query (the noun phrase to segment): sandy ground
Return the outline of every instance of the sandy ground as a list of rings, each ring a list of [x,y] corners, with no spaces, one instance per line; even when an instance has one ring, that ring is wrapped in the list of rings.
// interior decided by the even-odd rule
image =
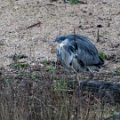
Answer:
[[[63,1],[59,0],[57,2],[53,2],[40,0],[33,0],[35,1],[29,0],[1,0],[0,3],[0,66],[7,66],[13,62],[10,56],[12,55],[21,53],[26,55],[29,58],[22,60],[30,63],[33,61],[38,61],[44,58],[51,60],[56,59],[56,55],[50,52],[51,45],[56,37],[57,36],[66,34],[73,33],[74,29],[77,31],[75,32],[89,37],[91,41],[95,44],[98,49],[103,51],[109,56],[110,60],[105,60],[105,64],[102,70],[109,71],[115,71],[116,67],[120,66],[120,62],[115,62],[115,58],[120,56],[120,0],[87,0],[87,4],[83,4],[77,3],[79,4],[72,5],[68,3],[65,4]],[[102,25],[102,28],[100,28],[100,41],[96,42],[97,37],[96,36],[98,30],[97,25]],[[27,29],[27,27],[36,24],[39,20],[42,24]]]

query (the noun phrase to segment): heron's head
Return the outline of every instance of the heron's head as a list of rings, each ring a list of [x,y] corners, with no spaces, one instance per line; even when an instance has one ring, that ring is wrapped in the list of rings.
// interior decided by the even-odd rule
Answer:
[[[64,36],[57,36],[55,40],[55,42],[60,43],[66,39],[68,37]]]
[[[55,50],[58,45],[67,38],[64,36],[57,36],[51,48],[51,53],[55,53]]]

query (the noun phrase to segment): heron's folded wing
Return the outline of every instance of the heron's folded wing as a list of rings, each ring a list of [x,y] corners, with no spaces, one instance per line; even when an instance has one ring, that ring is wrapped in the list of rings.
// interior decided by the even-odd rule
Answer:
[[[98,51],[94,45],[89,41],[85,40],[87,41],[79,40],[81,39],[76,39],[77,47],[76,51],[77,57],[77,58],[80,62],[80,59],[85,65],[89,65],[98,64],[100,61],[100,59],[98,55]],[[74,45],[74,41],[71,41],[71,44]]]

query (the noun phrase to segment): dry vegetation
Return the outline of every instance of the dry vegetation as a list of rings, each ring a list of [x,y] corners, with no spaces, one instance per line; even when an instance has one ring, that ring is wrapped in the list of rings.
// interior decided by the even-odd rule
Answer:
[[[91,92],[87,89],[88,90],[83,90],[83,92],[79,92],[78,85],[78,83],[72,84],[68,81],[75,80],[76,78],[76,74],[74,74],[70,75],[69,71],[64,70],[60,64],[55,65],[56,63],[55,62],[51,62],[44,59],[44,60],[41,61],[39,65],[38,66],[38,62],[35,62],[34,65],[29,65],[26,63],[19,63],[21,62],[14,63],[9,66],[9,70],[1,69],[0,83],[0,97],[1,101],[0,108],[0,119],[3,120],[59,120],[80,120],[97,120],[101,119],[103,120],[103,117],[108,117],[117,112],[119,112],[120,94],[118,90],[117,93],[118,91],[117,98],[118,96],[118,101],[114,101],[114,99],[109,95],[96,92]],[[110,80],[114,78],[114,82],[120,79],[120,74],[114,74],[116,75],[108,74],[110,75],[104,74],[96,74],[94,78],[94,80]],[[83,74],[82,73],[81,79],[86,79],[87,75]],[[108,93],[112,91],[114,90],[109,90]]]
[[[84,4],[80,3],[76,4],[64,3],[63,1],[59,0],[56,2],[37,0],[32,1],[30,0],[1,0],[0,3],[0,70],[0,102],[1,100],[0,109],[0,120],[103,120],[103,118],[106,118],[117,112],[119,112],[120,108],[119,103],[109,100],[103,96],[95,95],[85,90],[82,94],[78,92],[78,84],[72,85],[67,81],[76,79],[76,75],[68,71],[64,70],[62,66],[53,62],[56,58],[55,54],[51,54],[50,49],[51,45],[54,40],[56,36],[66,34],[73,33],[74,29],[76,30],[76,33],[82,34],[88,36],[91,40],[101,52],[102,56],[105,58],[105,65],[103,66],[101,74],[96,74],[93,80],[99,80],[114,81],[116,82],[120,80],[120,74],[115,74],[120,72],[120,9],[120,4],[119,0],[100,0],[90,0]],[[97,24],[102,26],[99,30],[100,41],[97,42],[97,30],[98,32]],[[80,79],[86,79],[88,75],[82,74]],[[104,57],[103,51],[107,57]]]

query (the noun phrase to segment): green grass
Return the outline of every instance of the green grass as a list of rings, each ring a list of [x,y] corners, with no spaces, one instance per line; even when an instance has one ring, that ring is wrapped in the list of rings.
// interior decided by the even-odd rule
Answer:
[[[95,33],[93,33],[93,37],[96,38],[97,38],[97,34]]]
[[[19,67],[23,68],[27,67],[28,64],[23,62],[22,63],[20,62],[16,63],[14,63],[13,66],[15,68],[21,68]]]
[[[5,80],[9,83],[12,83],[13,81],[13,79],[12,78],[8,78]]]
[[[33,73],[31,74],[31,78],[35,79],[33,78],[39,78],[39,74],[35,73]]]
[[[105,35],[109,34],[109,32],[108,31],[104,31],[99,33],[99,37],[103,37]],[[98,33],[93,33],[93,37],[96,38],[98,37],[97,34]]]
[[[104,58],[102,59],[107,59],[109,57],[101,50],[99,50],[98,53],[99,57]]]
[[[60,90],[67,89],[69,87],[69,83],[67,81],[59,80],[53,80],[54,86],[54,90]]]
[[[24,55],[20,53],[16,55],[19,59],[20,58]]]
[[[0,42],[0,46],[3,46],[4,44],[1,40]]]
[[[118,62],[120,62],[120,57],[119,57],[115,60]]]
[[[41,59],[41,63],[47,63],[49,61],[47,59],[43,59],[42,61]]]
[[[24,75],[26,73],[24,72],[26,71],[22,70],[18,72],[18,75]]]
[[[115,71],[115,73],[120,73],[120,67],[117,67]]]
[[[103,37],[103,35],[106,35],[110,33],[108,31],[104,31],[101,33]]]
[[[47,71],[51,71],[55,70],[55,67],[50,65],[51,66],[46,66],[45,70]]]
[[[70,4],[77,4],[78,2],[78,0],[69,0]]]

